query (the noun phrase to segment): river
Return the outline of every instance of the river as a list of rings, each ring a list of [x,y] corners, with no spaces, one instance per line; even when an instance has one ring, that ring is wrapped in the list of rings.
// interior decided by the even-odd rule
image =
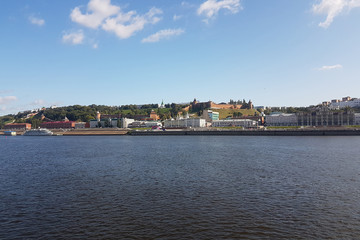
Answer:
[[[360,137],[299,137],[227,136],[128,136],[28,137],[24,136],[8,137],[0,136],[0,239],[357,239],[360,235]]]

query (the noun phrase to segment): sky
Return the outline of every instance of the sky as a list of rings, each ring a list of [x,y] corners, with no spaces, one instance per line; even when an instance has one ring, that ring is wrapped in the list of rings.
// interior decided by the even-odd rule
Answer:
[[[222,102],[241,99],[251,100],[255,105],[272,106],[307,106],[347,96],[360,97],[360,0],[177,0],[56,0],[52,1],[36,0],[3,0],[0,7],[0,115],[55,105],[59,106],[100,104],[114,106],[129,104],[164,103],[184,103],[192,100]]]

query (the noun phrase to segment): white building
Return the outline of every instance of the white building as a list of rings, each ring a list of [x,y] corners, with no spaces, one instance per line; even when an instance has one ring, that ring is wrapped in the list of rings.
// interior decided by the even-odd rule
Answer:
[[[249,119],[227,119],[223,120],[216,120],[212,122],[212,127],[244,127],[246,128],[257,127],[257,121],[256,121]]]
[[[272,115],[265,116],[265,121],[267,126],[297,126],[297,122],[298,123],[296,114],[277,113],[275,114],[270,114]]]
[[[342,101],[338,100],[337,101],[333,100],[330,105],[330,109],[339,109],[349,107],[360,107],[360,99],[358,98],[351,99],[350,97],[344,97]]]
[[[194,127],[192,128],[201,127],[206,127],[206,121],[205,119],[195,118],[187,118],[183,119],[179,119],[173,120],[175,119],[169,120],[165,120],[164,125],[165,128],[181,128]]]
[[[134,119],[126,118],[122,118],[121,121],[121,127],[124,128],[128,128],[128,125],[134,122],[135,121]]]

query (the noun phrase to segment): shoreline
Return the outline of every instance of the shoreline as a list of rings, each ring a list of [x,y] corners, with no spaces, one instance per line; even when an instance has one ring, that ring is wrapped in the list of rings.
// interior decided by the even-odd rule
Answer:
[[[55,134],[52,136],[121,136],[125,135],[134,136],[205,136],[360,136],[360,128],[313,128],[311,129],[307,128],[305,129],[292,129],[250,130],[240,130],[218,129],[169,129],[165,131],[140,131],[138,130],[134,131],[123,129],[73,129],[69,130],[49,129]],[[18,136],[23,135],[24,131],[16,131]],[[0,130],[0,135],[4,135],[4,130]]]

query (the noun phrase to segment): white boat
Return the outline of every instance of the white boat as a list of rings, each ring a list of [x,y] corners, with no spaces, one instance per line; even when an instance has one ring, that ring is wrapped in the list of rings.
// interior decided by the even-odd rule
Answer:
[[[16,131],[4,131],[4,135],[7,136],[16,136]]]
[[[54,133],[49,130],[44,128],[40,128],[38,129],[32,129],[27,131],[22,135],[25,136],[49,136],[54,135],[52,134]]]

